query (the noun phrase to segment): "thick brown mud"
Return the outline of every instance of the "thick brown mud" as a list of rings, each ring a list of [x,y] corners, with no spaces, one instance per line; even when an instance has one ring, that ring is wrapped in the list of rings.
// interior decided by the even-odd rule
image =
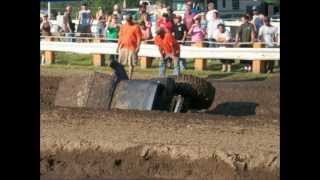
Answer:
[[[188,113],[178,114],[162,112],[151,112],[119,110],[106,111],[74,108],[60,108],[54,106],[55,94],[62,77],[49,77],[41,76],[41,91],[40,96],[41,114],[41,179],[117,179],[121,180],[142,179],[201,179],[205,180],[218,179],[234,180],[247,179],[258,180],[279,179],[279,103],[280,89],[279,78],[261,81],[231,82],[210,80],[216,88],[216,98],[210,109],[204,113]]]

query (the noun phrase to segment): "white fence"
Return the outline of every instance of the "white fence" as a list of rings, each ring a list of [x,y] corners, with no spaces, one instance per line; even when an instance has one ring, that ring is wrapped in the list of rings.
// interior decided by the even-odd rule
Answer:
[[[181,46],[181,51],[180,58],[195,58],[218,59],[232,59],[255,60],[280,60],[280,48],[215,48],[199,47],[185,46]],[[43,41],[40,41],[40,51],[53,51],[68,52],[86,54],[116,54],[117,43],[108,42],[98,43],[87,43],[65,42]],[[148,44],[142,44],[140,48],[139,56],[152,57],[160,57],[159,51],[156,45]]]

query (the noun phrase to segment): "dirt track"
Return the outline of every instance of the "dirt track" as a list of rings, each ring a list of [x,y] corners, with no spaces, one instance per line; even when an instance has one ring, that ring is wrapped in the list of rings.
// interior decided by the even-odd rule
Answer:
[[[191,179],[279,179],[279,78],[270,80],[246,82],[228,82],[212,81],[217,90],[215,101],[208,113],[196,113],[176,114],[160,112],[146,112],[113,110],[106,112],[83,109],[57,108],[52,105],[58,84],[61,78],[55,77],[41,77],[41,169],[42,179],[53,177],[61,179],[62,175],[67,179],[82,178],[133,177],[153,177]]]

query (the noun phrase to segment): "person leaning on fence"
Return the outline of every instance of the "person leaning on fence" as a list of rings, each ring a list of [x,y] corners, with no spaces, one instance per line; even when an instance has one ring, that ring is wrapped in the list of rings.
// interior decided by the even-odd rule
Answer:
[[[198,17],[196,20],[195,18],[195,23],[193,24],[189,30],[188,34],[191,35],[191,40],[193,44],[192,44],[193,46],[202,47],[203,45],[203,41],[205,37],[206,34],[205,29],[202,28],[200,23],[200,19]]]
[[[259,30],[258,36],[259,40],[260,41],[265,43],[266,48],[271,48],[275,47],[274,42],[277,42],[277,28],[271,25],[270,22],[270,18],[268,17],[264,17],[263,21],[264,25],[261,26]],[[271,73],[273,72],[274,62],[274,61],[268,60],[270,61],[267,61],[266,69],[267,67],[267,72]]]
[[[105,30],[106,22],[106,17],[104,12],[102,8],[100,7],[98,7],[98,10],[96,14],[97,26],[96,32],[96,36],[99,37],[103,36],[104,30]]]
[[[187,29],[185,25],[183,24],[182,23],[182,17],[178,15],[174,19],[173,34],[176,40],[181,42],[180,43],[180,44],[184,44],[185,41],[187,36]],[[179,58],[180,71],[183,71],[186,67],[186,59],[182,58]]]
[[[218,29],[214,32],[213,37],[214,38],[216,42],[221,43],[226,43],[230,42],[231,38],[230,32],[226,30],[225,25],[223,24],[219,24],[218,27]],[[222,67],[222,72],[231,72],[231,67],[233,62],[234,64],[234,60],[226,59],[222,60],[221,59]],[[231,45],[223,44],[219,44],[221,45],[217,45],[217,47],[227,47]]]
[[[157,34],[154,40],[159,49],[161,55],[160,60],[159,73],[160,71],[160,77],[165,77],[166,67],[166,66],[168,59],[172,59],[174,63],[174,68],[173,75],[179,75],[180,73],[179,62],[178,64],[180,53],[180,46],[171,33],[162,28],[159,28],[156,33]]]
[[[48,19],[48,15],[46,14],[44,15],[43,16],[42,21],[40,25],[40,31],[42,36],[51,36],[51,26],[52,26]],[[41,55],[41,64],[45,64],[45,57],[43,52]]]
[[[91,11],[87,8],[87,4],[85,3],[81,5],[81,10],[79,12],[78,16],[79,22],[77,32],[82,34],[79,35],[82,37],[88,37],[91,32],[91,26],[93,22],[93,18],[91,14]]]
[[[119,37],[117,51],[119,55],[118,61],[122,64],[124,65],[128,64],[129,66],[129,79],[133,79],[132,78],[134,67],[136,65],[141,42],[142,34],[139,25],[138,25],[134,23],[131,15],[126,16],[126,23],[120,27]]]
[[[65,8],[65,12],[63,18],[63,32],[65,33],[65,37],[71,37],[71,38],[67,38],[66,41],[72,42],[75,40],[73,39],[72,38],[74,35],[75,28],[75,24],[72,21],[71,15],[72,11],[72,7],[69,5]]]
[[[236,34],[236,43],[249,43],[247,44],[240,44],[239,47],[252,47],[252,44],[255,40],[255,28],[253,24],[249,22],[249,16],[245,15],[241,18],[242,22]],[[245,71],[250,72],[252,69],[252,62],[247,60],[240,60],[240,64],[244,64],[244,69]]]
[[[220,15],[218,11],[217,10],[213,10],[212,12],[213,17],[212,17],[209,22],[208,20],[207,29],[207,36],[209,43],[209,47],[214,47],[214,45],[215,44],[211,43],[215,41],[214,37],[213,37],[215,32],[217,31],[219,23],[220,24],[224,24],[224,22],[220,17]]]
[[[251,9],[253,10],[253,14],[252,19],[251,21],[255,28],[256,35],[257,37],[260,28],[263,24],[263,18],[264,18],[263,14],[259,13],[258,9],[255,6]]]
[[[49,21],[48,19],[48,15],[46,14],[44,15],[43,16],[43,20],[40,26],[40,30],[43,36],[50,36],[51,34],[51,29],[52,25]]]

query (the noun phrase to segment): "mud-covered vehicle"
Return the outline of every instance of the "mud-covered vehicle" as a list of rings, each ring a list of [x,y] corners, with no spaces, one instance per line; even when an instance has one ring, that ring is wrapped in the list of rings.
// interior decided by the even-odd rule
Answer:
[[[98,109],[122,109],[145,110],[156,110],[174,112],[186,112],[190,110],[199,110],[208,109],[213,102],[215,95],[215,89],[210,83],[203,79],[189,75],[172,76],[165,78],[157,78],[149,80],[128,80],[128,77],[122,65],[116,62],[112,62],[110,65],[114,71],[113,75],[109,75],[104,73],[92,72],[87,74],[71,76],[64,79],[59,85],[58,91],[56,95],[55,102],[55,106],[74,107],[82,107]]]

